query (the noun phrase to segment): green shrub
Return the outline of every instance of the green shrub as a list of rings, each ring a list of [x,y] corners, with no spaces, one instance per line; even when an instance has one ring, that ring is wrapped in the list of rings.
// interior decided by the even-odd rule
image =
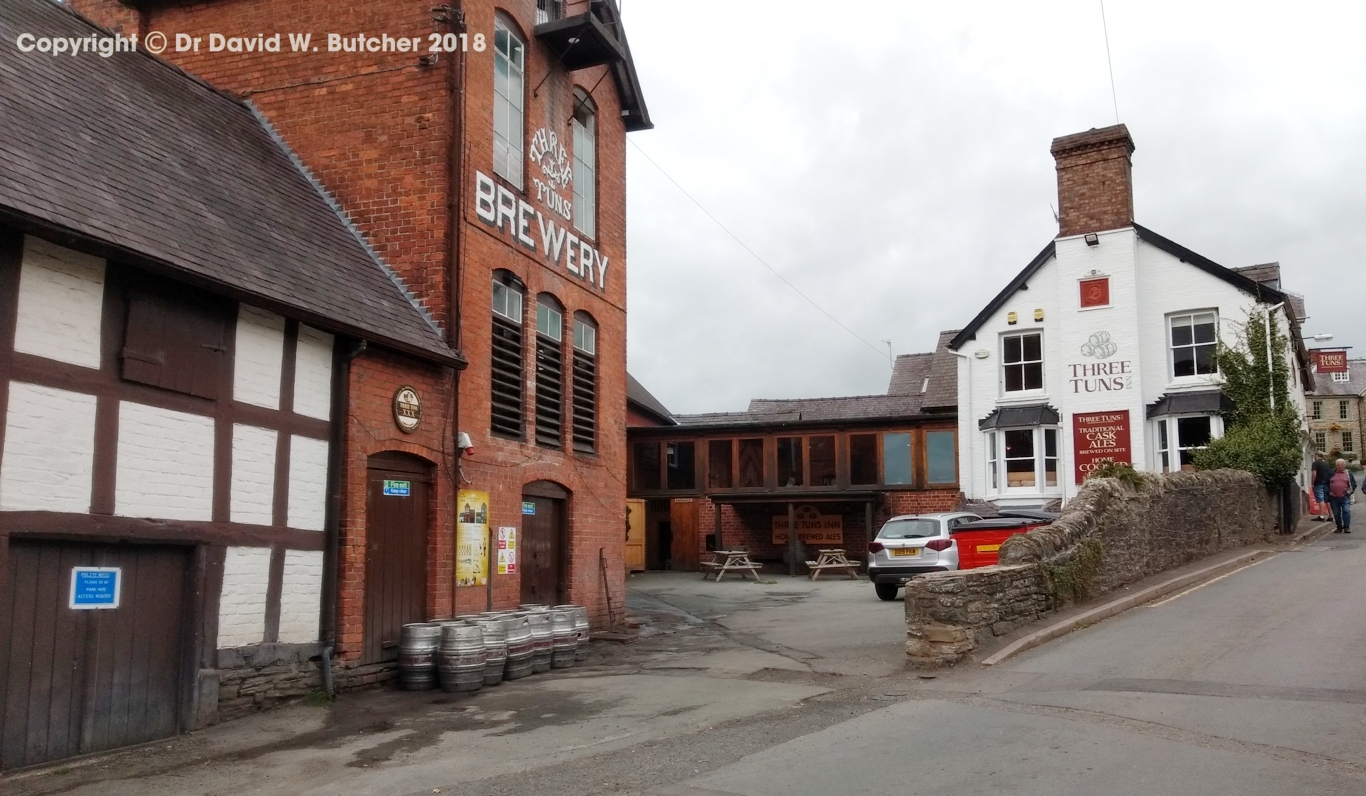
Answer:
[[[1134,469],[1131,464],[1122,462],[1107,462],[1098,466],[1086,476],[1086,481],[1095,478],[1114,478],[1136,489],[1144,484],[1147,479],[1146,475]]]
[[[1269,488],[1279,487],[1294,480],[1301,466],[1300,434],[1297,421],[1293,415],[1280,414],[1273,416],[1265,415],[1254,417],[1228,429],[1223,438],[1212,441],[1208,447],[1195,453],[1194,463],[1198,469],[1232,468],[1252,472]]]

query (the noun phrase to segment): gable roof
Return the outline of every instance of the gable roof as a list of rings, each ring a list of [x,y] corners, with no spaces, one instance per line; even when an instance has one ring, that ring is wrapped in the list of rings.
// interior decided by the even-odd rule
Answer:
[[[628,405],[633,405],[639,410],[657,418],[668,425],[677,425],[678,422],[665,406],[638,382],[634,377],[627,373],[627,397]]]
[[[357,337],[444,364],[463,366],[463,358],[447,346],[438,328],[251,107],[142,52],[54,56],[8,48],[0,62],[0,221],[133,265],[298,318],[326,330]],[[46,36],[86,37],[108,33],[50,0],[7,0],[0,20],[0,40],[13,42],[19,33],[39,30]]]
[[[1244,274],[1216,263],[1134,222],[1133,228],[1140,239],[1176,258],[1200,269],[1267,303],[1273,304],[1291,301],[1287,294],[1266,284],[1262,284]],[[971,338],[1018,290],[1023,289],[1027,282],[1056,252],[1056,241],[1050,241],[1038,255],[951,341],[950,347],[956,351]],[[1303,312],[1292,306],[1287,315],[1294,319]]]
[[[932,353],[899,354],[895,359],[887,393],[891,395],[908,395],[921,393],[926,379],[929,375],[933,356]]]

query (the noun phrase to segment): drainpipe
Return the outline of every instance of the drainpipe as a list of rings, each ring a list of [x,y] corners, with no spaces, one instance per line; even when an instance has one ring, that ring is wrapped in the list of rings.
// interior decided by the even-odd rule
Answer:
[[[446,73],[447,107],[447,244],[445,269],[446,275],[446,343],[453,351],[459,351],[461,342],[461,297],[463,197],[463,149],[465,56],[463,52],[452,53]],[[459,394],[459,369],[451,369],[451,438],[448,442],[454,451],[452,480],[456,491],[460,488],[460,462],[463,452],[458,445],[460,429]],[[461,0],[453,0],[446,10],[445,22],[453,34],[465,33],[467,27]],[[457,614],[457,577],[451,572],[451,617]],[[458,525],[452,517],[452,552],[458,548]],[[493,572],[489,571],[488,580],[491,589]],[[451,497],[452,505],[456,502],[454,493]]]
[[[342,472],[345,462],[346,427],[349,416],[349,378],[351,361],[366,349],[368,342],[361,340],[346,350],[340,345],[334,346],[331,390],[332,433],[329,445],[327,515],[325,519],[325,543],[322,593],[322,632],[323,646],[321,657],[323,688],[329,698],[335,697],[332,673],[332,661],[336,645],[338,561],[342,495],[344,487]]]
[[[947,351],[964,360],[968,368],[966,382],[966,405],[968,409],[966,413],[959,411],[961,429],[961,419],[966,414],[970,426],[973,414],[972,391],[971,356],[950,348]],[[967,455],[966,460],[967,464],[966,471],[969,475],[968,485],[976,475],[973,453],[973,445],[969,439],[966,446]],[[960,439],[960,448],[963,447],[963,440]]]

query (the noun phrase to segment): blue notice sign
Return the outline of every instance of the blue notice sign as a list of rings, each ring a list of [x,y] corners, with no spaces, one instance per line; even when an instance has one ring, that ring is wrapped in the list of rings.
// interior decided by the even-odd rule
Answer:
[[[522,501],[522,515],[536,515],[536,505],[534,501]]]
[[[114,609],[119,607],[121,584],[121,568],[111,567],[73,567],[72,572],[69,607],[73,609]]]
[[[383,494],[387,496],[410,496],[410,481],[404,480],[383,480]]]

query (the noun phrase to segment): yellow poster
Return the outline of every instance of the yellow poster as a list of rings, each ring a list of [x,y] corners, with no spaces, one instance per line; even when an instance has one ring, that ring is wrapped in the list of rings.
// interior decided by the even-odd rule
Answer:
[[[459,490],[457,502],[457,530],[456,575],[458,586],[484,586],[488,577],[489,513],[489,499],[487,491]]]

